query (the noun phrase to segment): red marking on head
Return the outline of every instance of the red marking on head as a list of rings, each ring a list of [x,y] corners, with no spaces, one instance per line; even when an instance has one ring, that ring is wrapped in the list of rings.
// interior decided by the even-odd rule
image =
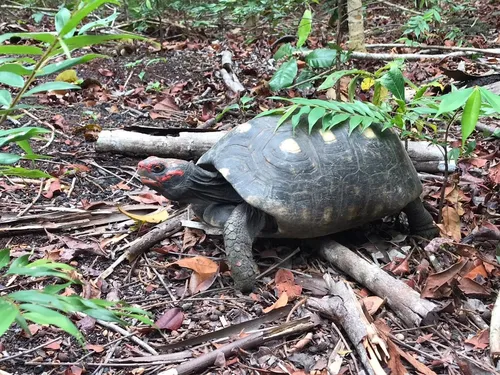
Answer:
[[[171,179],[172,177],[177,176],[182,176],[184,175],[184,171],[182,170],[174,170],[165,174],[164,176],[160,177],[160,181],[163,182],[165,182]]]

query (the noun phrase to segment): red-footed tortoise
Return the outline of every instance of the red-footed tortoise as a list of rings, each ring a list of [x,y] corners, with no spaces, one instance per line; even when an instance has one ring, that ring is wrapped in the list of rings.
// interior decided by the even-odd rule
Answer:
[[[252,254],[252,242],[261,231],[275,236],[294,238],[311,238],[339,232],[402,211],[406,212],[411,233],[430,238],[438,234],[431,215],[425,210],[419,197],[422,187],[414,167],[396,134],[390,130],[381,131],[379,126],[373,125],[363,132],[356,130],[349,135],[347,122],[328,131],[314,130],[309,135],[306,126],[299,126],[293,131],[290,123],[285,123],[275,132],[278,117],[262,117],[237,126],[220,140],[194,164],[184,160],[149,157],[139,163],[138,171],[143,183],[173,201],[191,204],[194,212],[209,225],[222,227],[227,256],[236,288],[247,292],[253,288],[258,270]]]

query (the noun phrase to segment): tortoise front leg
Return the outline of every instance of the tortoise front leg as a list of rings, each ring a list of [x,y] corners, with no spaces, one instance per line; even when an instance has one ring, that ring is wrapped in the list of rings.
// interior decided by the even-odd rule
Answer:
[[[265,215],[260,211],[250,206],[246,203],[241,203],[232,212],[225,224],[223,234],[227,258],[230,268],[235,287],[243,292],[250,292],[254,285],[259,271],[253,256],[252,245],[256,236],[262,229],[265,223]]]
[[[438,229],[434,223],[433,219],[429,212],[425,209],[421,200],[418,198],[408,204],[403,210],[406,214],[408,218],[409,225],[411,233],[429,239],[436,237],[439,233]]]

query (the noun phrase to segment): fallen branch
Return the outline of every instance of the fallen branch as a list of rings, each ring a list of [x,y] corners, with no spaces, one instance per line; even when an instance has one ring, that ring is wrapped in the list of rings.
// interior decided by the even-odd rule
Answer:
[[[409,327],[417,327],[423,324],[427,324],[435,319],[434,312],[438,307],[436,304],[428,300],[422,299],[418,293],[403,282],[394,278],[374,264],[370,263],[356,254],[346,247],[332,240],[325,240],[321,241],[315,241],[319,248],[319,252],[322,257],[348,275],[380,297],[386,300],[388,305],[405,324]]]
[[[149,232],[133,241],[117,251],[127,249],[120,257],[115,260],[116,261],[98,276],[98,279],[106,279],[114,270],[114,269],[126,259],[132,261],[142,254],[150,250],[153,246],[172,235],[176,233],[182,229],[182,221],[188,219],[186,210],[182,210],[174,216],[171,216],[168,220],[157,225],[151,230]]]
[[[344,280],[334,281],[329,274],[325,274],[324,279],[328,287],[330,296],[326,296],[321,299],[317,298],[309,298],[306,302],[306,307],[318,311],[323,315],[330,318],[341,325],[355,348],[365,369],[367,374],[375,374],[386,375],[379,360],[386,364],[389,358],[387,346],[382,337],[380,337],[375,326],[367,320],[351,287]]]
[[[227,358],[237,353],[238,349],[247,350],[259,346],[268,341],[275,340],[291,335],[299,334],[314,328],[314,323],[310,322],[308,317],[300,320],[287,323],[263,332],[258,332],[241,339],[235,341],[217,349],[202,355],[194,359],[184,363],[176,367],[159,373],[158,375],[187,375],[201,372],[214,364],[219,357]]]
[[[496,301],[492,310],[490,328],[490,355],[492,360],[496,365],[496,362],[500,361],[500,292],[497,296]]]
[[[237,77],[232,68],[232,55],[230,51],[223,51],[221,54],[222,65],[223,67],[220,71],[221,76],[226,86],[232,91],[238,94],[239,93],[246,91],[246,90]]]
[[[483,54],[488,55],[500,55],[500,49],[486,49],[467,47],[445,46],[439,46],[422,44],[414,45],[408,45],[397,43],[384,43],[380,44],[366,44],[365,47],[368,48],[401,48],[424,49],[447,50],[453,51],[457,51],[474,52]]]
[[[471,55],[475,52],[460,51],[454,52],[447,54],[404,54],[382,53],[367,53],[352,51],[349,57],[353,59],[368,60],[390,60],[403,59],[411,61],[427,59],[440,60],[456,57]]]
[[[139,133],[120,130],[103,130],[100,134],[96,144],[96,150],[100,152],[113,152],[126,155],[143,156],[155,155],[159,157],[176,158],[188,160],[195,160],[199,158],[227,133],[227,131],[211,132],[181,132],[176,136],[155,136]],[[444,160],[444,151],[442,147],[423,141],[409,141],[407,144],[407,151],[410,157],[417,167],[419,162],[423,162],[422,167],[424,172],[441,172],[443,167],[440,161]],[[454,169],[454,164],[450,162],[450,168]]]

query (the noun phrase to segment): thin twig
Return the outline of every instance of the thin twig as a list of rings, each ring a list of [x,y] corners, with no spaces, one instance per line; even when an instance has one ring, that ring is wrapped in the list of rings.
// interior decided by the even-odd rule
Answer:
[[[257,275],[256,279],[259,279],[271,272],[285,262],[291,258],[300,251],[300,248],[297,248],[297,249],[283,259],[279,262],[270,267],[265,271]]]
[[[31,203],[26,206],[17,216],[18,217],[20,217],[24,215],[38,200],[41,196],[43,190],[44,184],[45,179],[43,179],[40,184],[39,190],[37,196],[33,199]]]
[[[38,350],[57,341],[62,340],[62,336],[54,339],[35,347],[25,351],[18,353],[14,355],[1,358],[0,357],[0,362],[2,362],[16,358],[20,357]]]

